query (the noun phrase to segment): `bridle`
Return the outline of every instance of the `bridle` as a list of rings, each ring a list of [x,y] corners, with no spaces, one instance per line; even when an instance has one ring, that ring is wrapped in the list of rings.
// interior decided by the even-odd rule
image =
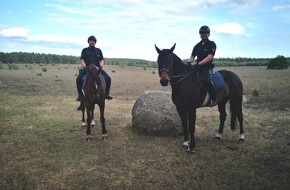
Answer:
[[[180,82],[189,76],[196,71],[195,70],[191,71],[191,72],[179,75],[171,76],[169,82],[170,80],[170,85],[174,85]],[[176,80],[178,81],[174,81],[174,79]]]
[[[168,78],[169,78],[170,85],[174,85],[180,82],[186,78],[190,75],[195,72],[195,70],[191,71],[192,72],[177,75],[173,75],[172,77],[172,71],[169,71],[169,70],[165,68],[161,68],[160,70],[159,68],[159,77],[163,71],[164,72],[168,74]]]
[[[170,74],[171,75],[169,70],[165,68],[163,68],[159,70],[159,76],[160,76],[162,72],[166,72],[170,78]]]

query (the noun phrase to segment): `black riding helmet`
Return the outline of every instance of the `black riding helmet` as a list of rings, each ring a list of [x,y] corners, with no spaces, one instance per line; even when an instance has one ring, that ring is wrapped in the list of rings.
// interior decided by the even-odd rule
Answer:
[[[97,40],[95,36],[91,36],[88,38],[88,42],[92,40],[92,41],[96,42]]]
[[[199,30],[199,34],[210,34],[210,28],[207,26],[206,25],[202,26]]]

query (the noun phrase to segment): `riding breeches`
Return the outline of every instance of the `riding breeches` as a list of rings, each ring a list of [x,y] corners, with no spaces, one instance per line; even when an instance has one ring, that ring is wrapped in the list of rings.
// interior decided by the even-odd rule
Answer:
[[[209,93],[211,99],[216,100],[216,96],[215,89],[213,82],[212,83],[211,78],[210,69],[204,69],[199,72],[203,75],[204,79],[205,86]]]

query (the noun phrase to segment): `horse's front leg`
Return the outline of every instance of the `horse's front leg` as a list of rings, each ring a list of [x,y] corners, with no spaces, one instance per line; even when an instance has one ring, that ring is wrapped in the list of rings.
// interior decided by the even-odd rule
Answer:
[[[87,133],[86,141],[88,142],[92,140],[91,133],[91,124],[92,112],[92,108],[88,106],[86,109],[87,113],[87,126],[86,135]]]
[[[188,130],[187,115],[186,111],[179,107],[177,107],[177,111],[181,119],[183,131],[184,138],[184,142],[182,146],[187,149],[189,145],[189,139]]]
[[[85,128],[86,125],[85,120],[85,108],[83,100],[84,101],[82,98],[80,108],[81,108],[82,114],[82,126],[80,127]]]
[[[102,140],[105,140],[107,137],[107,132],[105,124],[104,109],[105,111],[105,100],[103,101],[99,104],[100,114],[100,120],[102,127]]]
[[[195,109],[188,111],[188,119],[189,131],[190,141],[189,146],[187,152],[192,154],[193,153],[194,153],[195,143],[195,129],[196,113],[196,109]]]

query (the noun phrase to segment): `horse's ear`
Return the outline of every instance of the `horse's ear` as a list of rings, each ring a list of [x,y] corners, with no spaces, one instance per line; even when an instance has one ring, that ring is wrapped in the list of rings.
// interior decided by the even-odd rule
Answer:
[[[155,43],[154,46],[155,44],[155,48],[159,55],[161,52],[161,51],[156,45]]]
[[[176,42],[170,50],[170,51],[172,54],[175,48],[176,44]]]

